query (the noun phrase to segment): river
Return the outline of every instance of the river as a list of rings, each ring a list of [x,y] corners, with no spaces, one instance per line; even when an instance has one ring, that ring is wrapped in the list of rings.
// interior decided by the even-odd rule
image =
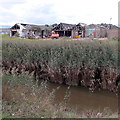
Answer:
[[[79,87],[73,87],[73,86],[69,88],[70,95],[68,103],[70,106],[77,107],[78,111],[80,109],[94,109],[99,110],[97,109],[104,110],[106,108],[110,108],[111,111],[112,109],[112,112],[117,112],[118,108],[118,96],[111,92],[102,90],[100,91],[91,92],[87,89],[89,88]],[[67,89],[68,91],[68,86],[66,85],[61,85],[53,83],[48,83],[48,87],[50,90],[55,89],[60,86],[60,87],[57,91],[56,89],[55,96],[55,102],[63,102],[66,91]]]

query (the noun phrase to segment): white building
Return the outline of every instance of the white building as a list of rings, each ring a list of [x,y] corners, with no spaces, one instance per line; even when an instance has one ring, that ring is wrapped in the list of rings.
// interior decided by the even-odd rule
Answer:
[[[26,24],[18,23],[16,24],[12,27],[10,29],[10,37],[14,36],[17,32],[19,35],[19,37],[25,37],[25,35],[28,31],[29,33],[28,28],[29,26]]]
[[[17,23],[12,27],[10,29],[10,37],[15,36],[15,34],[19,34],[19,37],[26,38],[28,38],[29,35],[29,37],[33,37],[40,36],[41,37],[49,35],[49,33],[52,29],[54,27],[47,25],[35,25],[29,24]]]

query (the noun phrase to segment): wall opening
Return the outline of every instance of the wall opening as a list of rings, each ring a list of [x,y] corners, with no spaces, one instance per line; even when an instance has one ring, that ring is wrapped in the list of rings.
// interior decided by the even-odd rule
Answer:
[[[11,36],[14,36],[17,32],[18,31],[11,31]]]

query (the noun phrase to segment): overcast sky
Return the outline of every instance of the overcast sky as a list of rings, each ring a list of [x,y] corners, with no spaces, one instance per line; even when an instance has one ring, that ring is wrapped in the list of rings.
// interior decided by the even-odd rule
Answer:
[[[118,4],[119,0],[0,0],[0,24],[3,25],[13,25],[16,23],[23,23],[42,24],[50,24],[59,23],[61,22],[74,24],[81,23],[91,24],[92,23],[98,24],[99,23],[110,23],[110,18],[112,18],[111,21],[111,23],[117,25],[118,23]]]

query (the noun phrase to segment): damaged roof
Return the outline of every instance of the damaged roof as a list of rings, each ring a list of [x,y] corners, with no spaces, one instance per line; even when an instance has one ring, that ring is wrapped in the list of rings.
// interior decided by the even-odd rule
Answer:
[[[103,23],[97,25],[104,26],[106,28],[114,29],[118,29],[119,27],[115,25]]]
[[[93,28],[100,27],[106,29],[116,29],[120,28],[115,25],[103,23],[99,24],[91,24],[86,26],[86,28],[90,27],[88,28]]]
[[[75,25],[77,24],[69,24],[65,23],[61,23],[59,24],[55,27],[54,26],[53,30],[70,30],[77,29],[78,30],[82,28],[80,27],[84,27],[80,24]]]
[[[17,23],[12,27],[10,28],[13,29],[20,29],[20,25],[21,26],[25,29],[31,29],[32,27],[36,28],[35,27],[42,29],[40,30],[44,30],[49,29],[50,30],[54,28],[52,25],[40,25],[26,24],[21,23]]]

